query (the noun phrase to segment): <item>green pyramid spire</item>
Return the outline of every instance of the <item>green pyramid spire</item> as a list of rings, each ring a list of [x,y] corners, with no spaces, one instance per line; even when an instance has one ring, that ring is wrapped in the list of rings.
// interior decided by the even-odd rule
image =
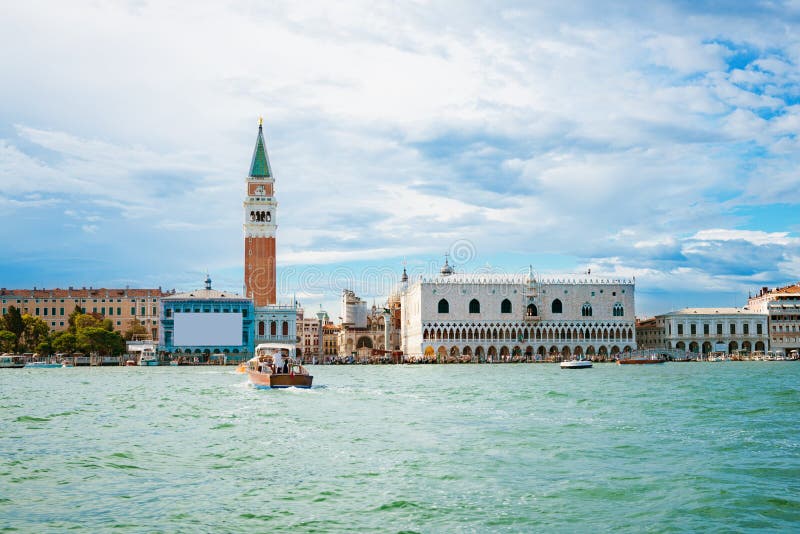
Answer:
[[[272,177],[271,170],[267,155],[263,136],[261,120],[259,120],[259,127],[257,140],[251,164],[249,176],[252,177]]]

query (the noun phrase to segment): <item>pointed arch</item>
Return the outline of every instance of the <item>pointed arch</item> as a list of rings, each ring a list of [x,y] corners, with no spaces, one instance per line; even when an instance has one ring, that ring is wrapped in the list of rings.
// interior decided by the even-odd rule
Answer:
[[[449,303],[446,299],[442,298],[438,303],[438,313],[443,314],[449,313]]]
[[[501,303],[501,310],[500,310],[502,314],[508,314],[512,313],[512,305],[510,300],[508,299],[504,299]]]
[[[476,299],[472,299],[469,303],[469,313],[476,313],[474,314],[480,313],[480,304],[478,300]]]
[[[562,303],[559,299],[555,299],[552,303],[551,308],[551,312],[554,314],[561,314],[563,309]]]

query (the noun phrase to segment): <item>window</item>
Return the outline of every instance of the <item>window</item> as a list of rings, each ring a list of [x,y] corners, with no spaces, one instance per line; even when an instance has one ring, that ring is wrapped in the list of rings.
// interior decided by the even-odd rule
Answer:
[[[511,300],[505,299],[501,302],[501,313],[506,314],[508,314],[512,313],[512,305],[510,301]]]
[[[469,313],[480,313],[480,304],[478,300],[476,299],[472,299],[469,304]]]
[[[749,335],[749,323],[745,323],[743,326],[743,331],[744,335]]]
[[[624,315],[624,309],[621,303],[620,304],[619,302],[614,304],[612,312],[612,315],[616,317],[623,317]]]
[[[677,327],[677,333],[679,336],[683,335],[683,324],[678,324]]]
[[[715,326],[717,326],[716,331],[717,331],[717,335],[722,335],[723,331],[723,325],[720,323],[719,323]]]
[[[146,309],[145,307],[141,307],[141,315],[146,315]]]
[[[589,303],[585,303],[582,307],[581,314],[584,317],[591,317],[592,315],[592,308],[590,304]]]
[[[763,333],[762,328],[762,324],[760,323],[756,325],[756,330],[758,335],[762,335]]]
[[[48,315],[48,308],[43,308],[43,315],[46,316]]]
[[[529,304],[527,307],[527,316],[529,317],[533,317],[538,316],[538,312],[537,308],[535,304]]]
[[[282,326],[282,335],[284,336],[288,336],[289,334],[289,325],[287,321],[283,321]]]
[[[131,307],[130,311],[130,315],[134,316],[136,315],[135,308],[136,307]]]
[[[562,304],[560,300],[559,299],[555,299],[552,303],[551,308],[551,312],[555,314],[559,314],[562,313]]]
[[[258,326],[258,335],[263,337],[265,334],[265,325],[263,321],[259,321]]]
[[[274,337],[275,336],[277,335],[277,325],[276,321],[271,321],[270,324],[270,335]]]
[[[168,308],[165,311],[165,316],[168,318],[172,316],[172,310]]]
[[[447,300],[445,299],[441,299],[438,303],[438,313],[449,313],[449,304]]]
[[[710,325],[706,323],[703,325],[704,331],[704,335],[708,336],[710,331]]]
[[[697,329],[696,324],[691,324],[690,327],[690,332],[692,336],[695,336],[697,332]]]
[[[730,333],[731,335],[735,335],[736,333],[736,325],[734,324],[730,324]]]

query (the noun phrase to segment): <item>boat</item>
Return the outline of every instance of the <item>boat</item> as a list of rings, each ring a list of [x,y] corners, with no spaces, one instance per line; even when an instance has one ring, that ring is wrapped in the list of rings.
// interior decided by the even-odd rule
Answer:
[[[272,343],[261,343],[256,348],[256,355],[247,362],[247,373],[250,384],[257,388],[310,388],[313,380],[307,369],[298,363],[294,357],[295,349],[294,344]]]
[[[567,361],[563,361],[559,364],[561,369],[586,369],[592,367],[592,361],[584,358],[578,358],[576,357],[572,359]]]
[[[616,361],[618,365],[627,365],[631,364],[635,365],[650,364],[661,364],[665,363],[666,359],[656,356],[650,356],[652,357],[638,358],[632,357],[624,358],[620,358]]]
[[[26,364],[25,357],[20,355],[3,354],[0,358],[0,368],[24,368]]]
[[[63,367],[61,363],[54,362],[38,361],[27,362],[26,365],[27,368],[58,368]]]
[[[139,366],[158,366],[159,364],[155,351],[151,348],[146,348],[141,351],[141,354],[138,363]]]
[[[132,359],[129,359],[125,361],[124,365],[127,366],[137,366],[137,365],[136,361]]]

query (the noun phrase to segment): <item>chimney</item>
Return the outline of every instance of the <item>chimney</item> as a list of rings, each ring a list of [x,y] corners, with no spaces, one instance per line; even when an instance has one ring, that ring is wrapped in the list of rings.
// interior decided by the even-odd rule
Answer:
[[[768,288],[767,286],[763,286],[761,291],[761,295],[764,295],[768,293]]]

